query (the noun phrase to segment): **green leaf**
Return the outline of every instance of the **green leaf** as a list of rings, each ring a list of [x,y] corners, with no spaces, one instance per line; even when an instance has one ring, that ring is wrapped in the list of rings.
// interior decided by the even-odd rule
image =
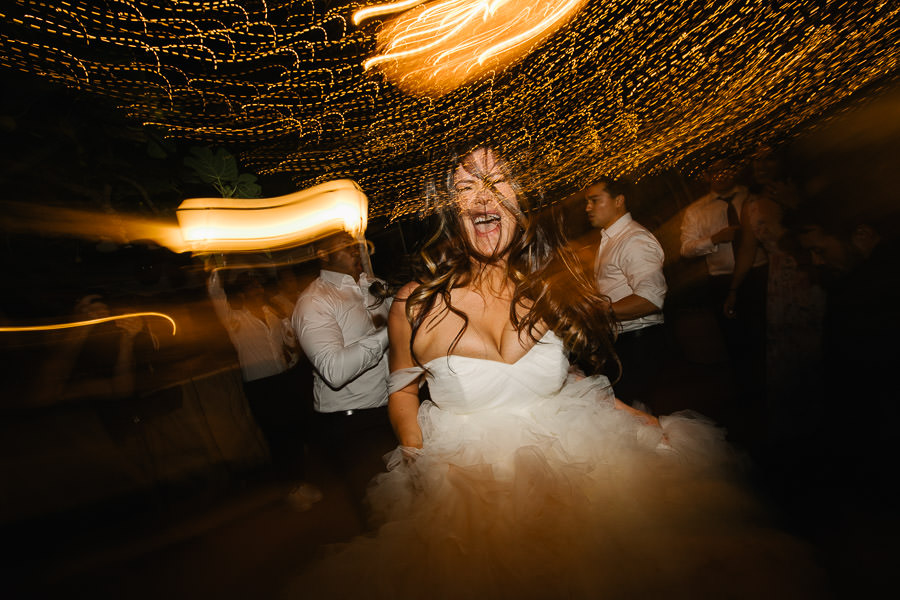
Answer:
[[[235,181],[239,175],[235,158],[223,148],[217,148],[214,153],[209,147],[195,147],[190,148],[191,156],[184,158],[184,164],[195,172],[201,181],[212,185]]]
[[[247,173],[242,173],[237,179],[234,190],[233,197],[240,198],[257,198],[261,196],[262,188],[257,182],[257,176]]]

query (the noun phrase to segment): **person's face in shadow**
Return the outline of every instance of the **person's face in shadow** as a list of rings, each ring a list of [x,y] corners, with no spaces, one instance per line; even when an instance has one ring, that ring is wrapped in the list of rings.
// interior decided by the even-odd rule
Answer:
[[[490,148],[478,148],[465,156],[454,172],[453,183],[457,211],[463,231],[471,247],[484,256],[501,257],[507,254],[518,226],[516,216],[519,212],[519,204],[513,184],[508,178],[506,167]]]
[[[828,233],[819,226],[812,226],[803,230],[797,237],[801,247],[808,251],[813,265],[829,279],[833,280],[849,274],[863,259],[863,255],[851,242],[842,240],[838,236]]]
[[[265,303],[265,289],[261,282],[255,277],[251,277],[243,286],[241,289],[241,299],[245,306],[260,306]]]
[[[711,191],[717,194],[724,194],[729,192],[736,186],[736,178],[737,172],[733,165],[727,160],[717,160],[710,165],[705,174],[705,178],[709,184]]]
[[[349,235],[340,235],[330,241],[320,256],[322,257],[322,267],[328,270],[349,275],[357,280],[363,271],[359,246],[353,238]]]

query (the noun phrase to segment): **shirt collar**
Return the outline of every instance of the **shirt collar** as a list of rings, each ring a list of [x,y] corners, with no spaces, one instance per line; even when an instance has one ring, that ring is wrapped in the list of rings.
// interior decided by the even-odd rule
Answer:
[[[737,185],[730,190],[726,192],[721,194],[715,193],[712,194],[713,200],[719,200],[728,201],[728,199],[736,200],[739,196],[743,190],[743,186]]]
[[[608,237],[613,237],[626,228],[633,220],[630,212],[627,212],[619,218],[611,225],[603,230],[603,233]]]
[[[348,286],[346,285],[358,286],[357,281],[347,274],[324,269],[320,269],[320,277],[322,280],[338,287]]]

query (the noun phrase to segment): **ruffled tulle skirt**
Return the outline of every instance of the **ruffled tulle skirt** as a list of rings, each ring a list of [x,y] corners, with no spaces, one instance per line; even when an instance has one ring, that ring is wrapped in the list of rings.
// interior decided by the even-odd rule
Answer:
[[[586,598],[827,598],[823,579],[806,545],[773,527],[771,518],[740,479],[741,460],[724,441],[724,432],[693,412],[661,417],[662,429],[642,424],[635,417],[612,406],[605,377],[568,383],[559,394],[518,410],[460,414],[424,402],[419,413],[425,448],[413,456],[399,448],[386,456],[388,470],[371,482],[368,498],[377,527],[371,534],[327,549],[286,595],[325,598],[505,598],[528,599]]]

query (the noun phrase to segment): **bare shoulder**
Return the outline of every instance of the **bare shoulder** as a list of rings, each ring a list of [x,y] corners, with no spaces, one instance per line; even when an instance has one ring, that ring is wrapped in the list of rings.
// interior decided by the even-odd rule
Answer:
[[[415,281],[410,281],[401,287],[396,293],[394,297],[394,302],[405,302],[412,293],[419,285],[419,283]]]
[[[400,288],[394,295],[389,314],[389,321],[398,322],[406,322],[407,318],[406,313],[407,301],[409,297],[419,284],[415,281],[411,281]]]

